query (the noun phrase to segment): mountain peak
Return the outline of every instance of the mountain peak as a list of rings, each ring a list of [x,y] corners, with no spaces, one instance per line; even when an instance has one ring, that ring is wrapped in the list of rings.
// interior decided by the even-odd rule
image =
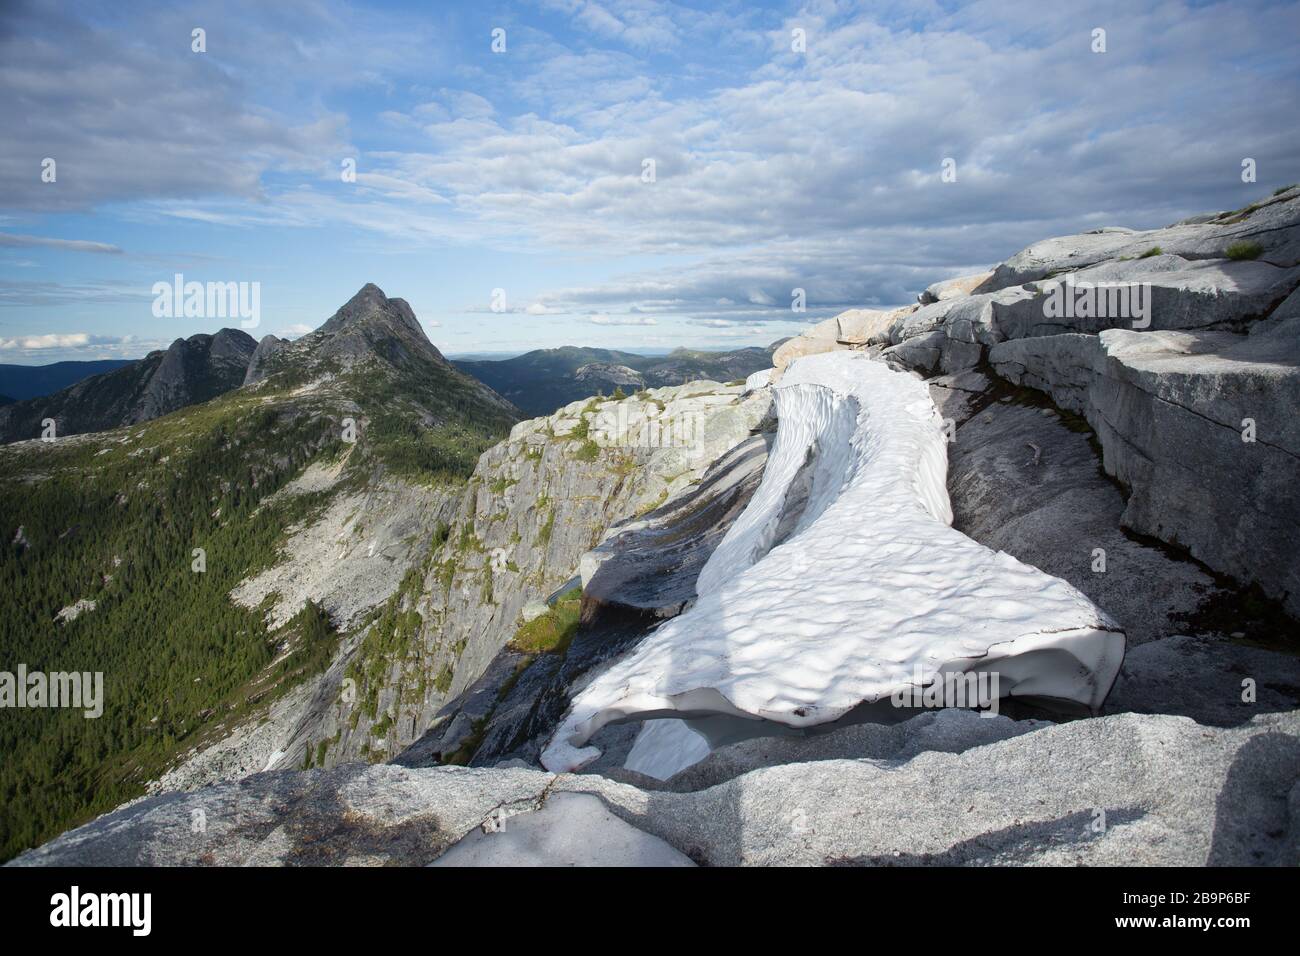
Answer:
[[[389,298],[375,283],[367,283],[328,320],[317,331],[332,334],[349,328],[376,316],[380,316],[396,321],[419,334],[423,338],[427,338],[408,303],[400,298]]]

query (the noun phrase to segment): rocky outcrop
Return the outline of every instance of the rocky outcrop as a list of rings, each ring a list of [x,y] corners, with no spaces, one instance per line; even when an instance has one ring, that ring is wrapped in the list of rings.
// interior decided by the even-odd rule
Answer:
[[[1289,489],[1297,472],[1297,440],[1294,425],[1300,313],[1300,188],[1291,188],[1243,209],[1142,233],[1114,227],[1036,243],[996,268],[968,294],[972,279],[937,285],[921,295],[922,304],[889,311],[852,310],[815,326],[778,350],[773,382],[796,357],[851,347],[879,355],[896,367],[937,378],[989,368],[1011,382],[1041,389],[1061,408],[1082,415],[1098,435],[1107,472],[1119,479],[1127,494],[1123,526],[1187,550],[1214,570],[1259,587],[1300,612],[1300,566],[1290,557],[1300,546],[1300,525]]]
[[[580,367],[574,373],[574,379],[586,386],[590,387],[598,394],[612,393],[617,389],[628,391],[636,391],[645,387],[645,380],[636,370],[623,365],[604,363],[592,363]]]
[[[643,779],[636,785],[597,775],[555,775],[532,769],[415,768],[351,765],[328,771],[266,773],[192,793],[154,796],[100,818],[14,860],[10,865],[419,865],[435,861],[468,834],[472,843],[456,855],[490,857],[497,853],[490,842],[524,823],[521,814],[567,817],[546,808],[558,794],[589,794],[625,824],[706,865],[1295,865],[1300,862],[1300,716],[1268,713],[1231,729],[1205,726],[1185,717],[1126,714],[1054,725],[1026,725],[1001,717],[989,720],[961,710],[916,716],[902,725],[861,725],[819,738],[747,742],[719,751],[664,787]],[[627,830],[591,826],[584,846],[566,838],[568,862],[603,861],[630,840]]]
[[[338,628],[348,632],[363,623],[363,617],[395,592],[406,572],[422,562],[435,529],[449,520],[459,497],[455,488],[421,486],[387,476],[360,490],[342,488],[330,499],[317,519],[291,529],[279,562],[242,582],[230,595],[233,602],[252,609],[269,602],[268,621],[274,629],[284,625],[310,600],[325,610]],[[334,488],[343,478],[343,460],[330,467],[313,467],[279,495],[312,494]]]
[[[918,295],[918,302],[923,305],[971,294],[977,288],[992,277],[992,271],[985,271],[943,280],[930,285]]]
[[[698,573],[759,485],[772,435],[761,432],[735,446],[711,466],[700,481],[646,515],[616,523],[601,544],[581,557],[582,615],[572,639],[550,652],[532,655],[505,646],[476,682],[443,709],[433,727],[394,761],[407,766],[427,766],[455,756],[476,766],[491,766],[507,758],[536,764],[542,748],[572,702],[572,696],[603,664],[640,642],[664,618],[675,616],[696,599]]]
[[[1292,187],[1238,210],[1222,213],[1199,223],[1188,220],[1160,229],[1141,231],[1115,227],[1092,230],[1084,234],[1044,240],[1028,247],[995,268],[991,277],[975,289],[979,292],[993,291],[1054,275],[1077,271],[1107,260],[1130,260],[1151,254],[1153,250],[1190,260],[1224,258],[1234,245],[1247,244],[1260,261],[1287,268],[1300,263],[1300,228],[1295,207],[1300,195],[1300,187]]]
[[[1185,548],[1196,558],[1241,580],[1254,581],[1300,615],[1300,500],[1294,490],[1300,471],[1300,428],[1294,412],[1300,405],[1300,340],[1282,330],[1256,335],[1237,335],[1225,332],[1133,332],[1109,329],[1097,336],[1066,335],[1008,341],[990,350],[992,366],[1006,379],[1045,390],[1059,406],[1083,415],[1099,436],[1106,470],[1130,490],[1123,525]]]
[[[289,340],[278,337],[272,334],[268,334],[259,341],[249,362],[245,375],[244,384],[255,382],[267,376],[267,366],[271,356],[290,344]]]
[[[214,335],[200,334],[174,341],[168,349],[153,352],[139,361],[99,375],[94,375],[56,393],[0,407],[0,443],[42,437],[45,419],[54,419],[56,437],[108,430],[151,420],[193,404],[207,401],[242,385],[256,343],[240,329],[223,329]]]

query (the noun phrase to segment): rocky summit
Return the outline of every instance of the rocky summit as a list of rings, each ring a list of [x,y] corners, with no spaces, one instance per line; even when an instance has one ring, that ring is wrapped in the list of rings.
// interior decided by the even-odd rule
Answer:
[[[108,372],[93,375],[52,394],[9,404],[0,409],[0,443],[105,430],[152,420],[189,405],[205,402],[242,384],[256,342],[243,330],[226,328],[213,335],[199,334],[176,340],[165,350],[152,352],[143,359]]]
[[[7,495],[75,469],[106,502],[122,497],[122,524],[78,529],[10,514],[11,562],[55,561],[68,535],[94,542],[95,576],[64,577],[56,595],[25,594],[45,640],[161,606],[129,604],[117,584],[148,564],[130,508],[155,508],[167,474],[189,474],[176,434],[220,433],[174,522],[209,546],[207,579],[176,584],[196,607],[221,614],[230,666],[169,683],[160,672],[142,683],[160,705],[105,718],[137,743],[101,798],[31,822],[8,845],[13,865],[760,865],[895,866],[1045,864],[1300,865],[1300,513],[1294,488],[1300,475],[1300,187],[1246,206],[1140,232],[1116,226],[1038,242],[989,269],[937,279],[908,306],[849,309],[778,345],[759,368],[720,358],[727,376],[663,382],[698,359],[685,353],[653,365],[612,352],[520,357],[506,400],[482,361],[451,365],[428,340],[409,305],[369,285],[302,339],[203,343],[206,353],[244,356],[228,394],[153,422],[81,438],[37,460],[17,444],[0,459]],[[517,409],[565,394],[548,388],[523,401],[523,372],[563,363],[565,387],[590,390],[523,421]]]

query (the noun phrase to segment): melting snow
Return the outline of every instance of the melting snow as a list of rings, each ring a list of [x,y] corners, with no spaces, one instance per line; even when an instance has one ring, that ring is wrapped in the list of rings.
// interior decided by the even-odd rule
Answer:
[[[1107,615],[1067,582],[983,546],[950,527],[945,431],[924,382],[856,352],[835,352],[801,358],[789,367],[776,391],[780,427],[760,489],[698,576],[696,605],[663,625],[580,692],[541,760],[550,771],[576,770],[600,755],[585,743],[603,726],[616,720],[722,715],[801,728],[839,720],[860,704],[887,701],[893,692],[948,672],[996,672],[1002,695],[1041,697],[1097,708],[1104,701],[1124,656],[1125,636]],[[677,770],[701,757],[688,735],[665,735],[659,729],[640,751],[659,776],[674,769],[661,746],[674,736],[688,745]]]

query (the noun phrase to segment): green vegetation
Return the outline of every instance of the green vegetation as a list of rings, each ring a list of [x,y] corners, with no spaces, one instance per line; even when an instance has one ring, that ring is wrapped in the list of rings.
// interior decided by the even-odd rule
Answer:
[[[404,658],[418,647],[423,618],[415,608],[432,557],[431,553],[424,566],[408,569],[396,591],[380,609],[348,666],[346,675],[356,681],[358,692],[357,712],[364,713],[372,722],[378,715],[378,700],[394,658]]]
[[[292,495],[266,500],[309,461],[343,451],[332,417],[267,406],[237,394],[96,440],[0,451],[0,588],[7,606],[0,624],[0,657],[10,669],[104,672],[103,716],[93,720],[72,709],[7,709],[0,724],[0,857],[6,857],[138,795],[182,750],[198,741],[207,721],[232,721],[325,665],[335,642],[322,611],[310,605],[275,635],[268,634],[262,610],[233,605],[227,594],[250,573],[274,563],[287,526],[311,516],[323,503],[322,495]],[[96,609],[67,623],[55,623],[58,610],[83,598],[96,601]],[[192,570],[196,547],[203,549],[203,572]]]
[[[574,588],[561,595],[546,613],[520,626],[510,643],[515,650],[531,654],[547,652],[564,653],[577,629],[581,604],[581,588]]]
[[[445,665],[439,672],[434,681],[434,685],[439,692],[445,695],[448,691],[452,683],[453,677],[453,673],[450,665]]]
[[[546,520],[539,530],[537,537],[537,545],[540,547],[546,547],[550,542],[553,532],[556,516],[554,511],[550,511]]]
[[[1143,259],[1158,256],[1162,254],[1161,246],[1156,245],[1151,248],[1136,258]]]
[[[600,451],[600,446],[593,440],[588,437],[583,443],[578,450],[573,456],[576,460],[587,462],[595,461],[599,457]]]
[[[510,415],[487,404],[469,381],[450,375],[436,377],[404,372],[394,375],[377,375],[358,372],[348,378],[345,392],[367,411],[369,420],[362,434],[369,452],[392,473],[426,483],[458,483],[471,475],[482,452],[502,439],[515,420]],[[426,421],[426,412],[433,415],[434,422]]]
[[[580,441],[586,441],[589,437],[590,424],[584,413],[583,417],[580,417],[577,423],[565,437],[571,440]]]
[[[1251,241],[1239,241],[1229,245],[1225,251],[1225,255],[1229,260],[1238,261],[1253,260],[1258,258],[1263,253],[1263,248],[1259,243]]]
[[[1292,184],[1280,187],[1273,192],[1272,196],[1277,196],[1290,190],[1297,188],[1298,184]]]
[[[273,634],[266,623],[267,606],[251,609],[235,605],[228,595],[242,580],[276,562],[288,528],[314,517],[340,489],[366,488],[384,473],[425,485],[460,484],[471,474],[482,451],[501,439],[514,417],[488,400],[473,381],[425,362],[404,368],[377,361],[347,372],[323,362],[309,369],[285,361],[255,390],[239,390],[148,423],[90,438],[0,449],[0,590],[7,604],[0,627],[0,669],[104,672],[104,711],[97,720],[70,709],[6,709],[0,732],[0,860],[133,798],[187,750],[214,740],[295,684],[328,666],[339,641],[323,611],[311,603]],[[383,661],[419,649],[420,618],[409,598],[422,584],[427,567],[404,578],[398,595],[380,610],[357,662],[367,711],[374,719]],[[345,462],[342,480],[329,492],[272,496],[311,462]],[[55,623],[59,610],[85,598],[97,607],[67,623]],[[327,386],[297,392],[324,371],[337,375]],[[357,421],[356,442],[343,441],[343,418]],[[204,550],[204,572],[191,570],[196,547]],[[440,525],[430,542],[436,551],[449,532]],[[318,743],[305,762],[324,759]]]

